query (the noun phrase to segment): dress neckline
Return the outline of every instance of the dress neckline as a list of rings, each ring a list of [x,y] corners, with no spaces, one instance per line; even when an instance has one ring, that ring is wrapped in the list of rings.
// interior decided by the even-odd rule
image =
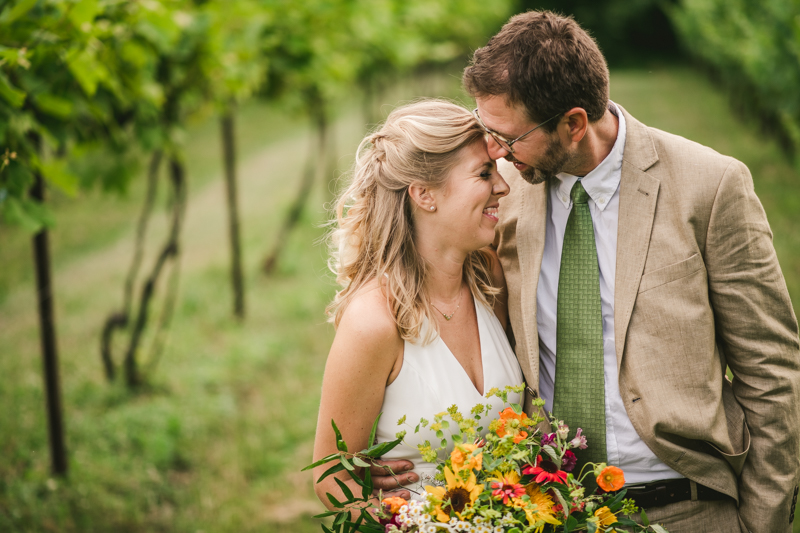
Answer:
[[[486,352],[484,344],[485,332],[485,327],[481,315],[480,305],[470,290],[470,297],[472,298],[476,316],[476,320],[478,328],[479,344],[479,352],[483,386],[484,392],[479,391],[464,367],[455,356],[450,348],[441,336],[437,333],[437,341],[442,344],[454,363],[460,368],[461,374],[471,386],[471,390],[483,398],[486,390],[487,379],[487,375],[484,356]]]

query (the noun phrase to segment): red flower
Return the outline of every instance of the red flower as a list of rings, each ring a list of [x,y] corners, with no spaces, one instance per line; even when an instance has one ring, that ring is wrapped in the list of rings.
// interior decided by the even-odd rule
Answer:
[[[569,450],[567,450],[564,455],[562,462],[562,467],[564,471],[569,472],[573,471],[577,463],[577,458],[573,452]]]
[[[523,470],[523,474],[531,475],[535,476],[534,481],[539,484],[547,482],[553,482],[565,484],[567,477],[567,473],[558,469],[558,467],[553,461],[547,460],[543,460],[541,455],[537,456],[536,466],[526,466]]]

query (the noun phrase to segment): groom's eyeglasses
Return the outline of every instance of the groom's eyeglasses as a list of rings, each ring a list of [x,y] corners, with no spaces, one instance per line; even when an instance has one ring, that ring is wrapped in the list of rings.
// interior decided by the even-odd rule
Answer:
[[[472,112],[472,114],[479,124],[485,131],[488,134],[497,142],[500,147],[512,154],[514,153],[513,145],[537,129],[558,117],[562,116],[562,112],[541,123],[527,132],[510,141],[505,138],[496,132],[488,128],[481,119],[478,114],[478,108],[475,108]]]

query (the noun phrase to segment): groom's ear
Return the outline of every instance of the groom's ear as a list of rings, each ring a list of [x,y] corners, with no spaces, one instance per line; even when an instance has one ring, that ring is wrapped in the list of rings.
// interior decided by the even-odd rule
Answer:
[[[435,200],[431,193],[431,189],[419,183],[413,183],[408,188],[408,192],[414,206],[424,211],[429,212],[431,211],[431,207],[435,207]]]
[[[565,115],[565,121],[567,128],[567,135],[570,141],[574,143],[580,142],[587,133],[589,121],[585,109],[578,107],[576,107],[569,110]]]

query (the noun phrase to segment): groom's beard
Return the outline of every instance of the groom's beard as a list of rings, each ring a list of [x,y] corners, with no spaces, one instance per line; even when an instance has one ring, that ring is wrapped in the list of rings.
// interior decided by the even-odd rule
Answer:
[[[557,174],[563,171],[570,161],[571,157],[568,151],[562,145],[557,137],[550,140],[545,153],[540,159],[535,167],[530,165],[525,169],[520,172],[522,177],[529,183],[534,185],[555,179]],[[524,163],[514,158],[510,153],[504,158],[511,162],[515,161]]]

